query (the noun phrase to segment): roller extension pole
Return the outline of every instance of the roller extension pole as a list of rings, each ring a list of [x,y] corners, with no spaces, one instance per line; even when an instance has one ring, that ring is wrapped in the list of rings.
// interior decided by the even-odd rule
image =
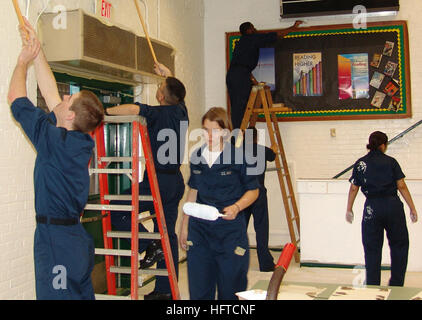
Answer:
[[[19,21],[20,26],[23,27],[24,27],[25,23],[19,6],[18,1],[19,0],[12,0],[14,7],[16,13]],[[26,38],[29,39],[29,35],[25,28]]]
[[[138,0],[134,0],[135,4],[143,29],[149,46],[153,59],[155,63],[158,63],[155,53],[150,40],[146,26],[138,3]]]
[[[270,280],[267,292],[266,300],[277,300],[278,293],[280,285],[288,268],[293,255],[296,249],[295,245],[291,243],[287,243],[284,247],[281,254],[272,276]]]

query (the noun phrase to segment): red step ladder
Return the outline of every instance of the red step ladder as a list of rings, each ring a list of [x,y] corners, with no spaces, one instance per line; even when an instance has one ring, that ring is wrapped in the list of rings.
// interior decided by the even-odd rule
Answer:
[[[180,300],[180,295],[177,280],[162,204],[147,127],[145,118],[138,116],[105,116],[103,123],[97,128],[94,134],[96,145],[97,168],[90,169],[90,174],[98,174],[100,193],[100,204],[87,204],[84,210],[100,210],[102,220],[104,248],[95,248],[95,254],[105,255],[106,274],[108,295],[95,294],[97,299],[127,299],[138,300],[138,279],[139,273],[163,276],[168,276],[173,300]],[[132,157],[106,157],[104,134],[105,123],[132,123]],[[138,269],[139,254],[138,249],[138,239],[161,239],[162,246],[166,264],[166,269]],[[127,174],[131,180],[132,189],[132,195],[110,195],[108,185],[108,174]],[[112,210],[125,211],[131,211],[131,232],[112,231],[110,214]],[[116,273],[131,274],[131,284],[130,297],[116,296]],[[152,196],[139,196],[139,164],[140,160],[145,161]],[[155,214],[139,220],[139,200],[144,201],[153,201]],[[139,233],[139,223],[156,217],[160,233],[144,232]],[[131,238],[131,250],[119,250],[113,248],[113,238]],[[124,256],[131,257],[131,267],[120,267],[115,265],[115,256]],[[114,169],[108,168],[108,164],[121,162],[132,163],[131,169]],[[131,201],[131,205],[110,205],[110,200],[122,200]],[[139,137],[141,137],[142,148],[144,157],[140,159],[139,155]]]

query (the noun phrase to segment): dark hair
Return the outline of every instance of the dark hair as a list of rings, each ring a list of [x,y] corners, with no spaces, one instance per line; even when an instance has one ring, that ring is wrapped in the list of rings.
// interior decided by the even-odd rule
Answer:
[[[253,24],[250,22],[245,22],[240,25],[239,30],[242,35],[245,35],[249,29],[253,27]]]
[[[73,124],[73,129],[84,133],[88,133],[94,131],[97,126],[103,121],[104,115],[104,109],[102,104],[96,95],[90,91],[86,90],[81,90],[79,96],[73,101],[72,106],[68,109],[75,112],[75,118]]]
[[[223,129],[228,129],[226,130],[232,131],[232,124],[230,119],[229,118],[225,109],[221,107],[213,107],[206,112],[202,118],[201,123],[203,125],[205,120],[213,121],[217,122],[219,126]]]
[[[166,81],[166,87],[165,98],[166,102],[170,104],[171,105],[175,105],[180,103],[184,101],[186,95],[186,91],[185,87],[181,81],[176,78],[172,77],[167,77],[165,81]]]
[[[388,141],[388,138],[386,134],[382,132],[378,131],[374,131],[369,137],[369,142],[366,147],[370,150],[372,151],[376,150],[383,144],[385,144],[386,145]]]

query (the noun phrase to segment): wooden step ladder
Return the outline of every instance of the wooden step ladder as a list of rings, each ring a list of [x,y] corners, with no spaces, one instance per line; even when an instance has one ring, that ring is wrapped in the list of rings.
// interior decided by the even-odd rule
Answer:
[[[278,107],[273,106],[273,103],[270,88],[262,83],[257,84],[252,87],[243,119],[240,127],[241,131],[238,136],[236,142],[237,148],[242,144],[243,138],[242,134],[248,126],[255,126],[259,114],[264,114],[271,142],[271,147],[276,154],[275,162],[286,215],[287,223],[292,243],[298,248],[300,229],[300,220],[292,183],[287,161],[283,146],[278,124],[276,113],[288,110],[288,108],[282,106]],[[300,262],[299,252],[297,249],[295,252],[295,261]]]
[[[106,274],[108,295],[95,294],[97,299],[127,299],[138,300],[138,274],[152,274],[162,276],[168,276],[173,300],[179,300],[180,296],[174,264],[170,246],[158,184],[145,117],[137,116],[105,116],[103,123],[98,127],[94,133],[96,145],[97,168],[90,169],[90,174],[98,174],[100,193],[100,204],[87,204],[84,210],[92,210],[101,211],[103,231],[104,248],[95,248],[95,255],[105,255]],[[107,157],[105,148],[104,129],[106,123],[132,123],[132,157]],[[160,239],[165,259],[166,269],[138,269],[139,254],[138,252],[138,239]],[[131,179],[131,195],[109,195],[108,180],[108,174],[125,174]],[[131,232],[112,231],[110,214],[112,210],[121,211],[131,211]],[[139,164],[140,160],[145,162],[152,196],[139,196]],[[116,273],[130,274],[131,278],[130,296],[116,296]],[[139,201],[153,201],[155,211],[155,215],[145,218],[139,219]],[[149,218],[156,218],[160,233],[139,232],[139,223],[143,222]],[[113,238],[131,238],[131,250],[119,250],[113,248]],[[115,265],[115,256],[122,256],[131,257],[131,266],[126,268]],[[111,163],[123,163],[121,162],[131,163],[131,169],[113,169],[107,167]],[[131,201],[131,205],[111,205],[110,200],[118,200]],[[144,157],[139,158],[139,137],[141,137],[142,148]]]

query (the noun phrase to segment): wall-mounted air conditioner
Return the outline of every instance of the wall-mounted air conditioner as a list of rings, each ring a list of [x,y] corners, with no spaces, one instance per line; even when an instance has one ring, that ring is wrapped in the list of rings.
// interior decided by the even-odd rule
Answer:
[[[311,17],[335,15],[353,15],[353,11],[356,6],[364,6],[369,16],[375,16],[396,15],[399,10],[399,0],[321,0],[280,0],[280,14],[282,18],[296,18]]]
[[[117,27],[106,25],[96,18],[85,13],[81,9],[66,12],[66,28],[60,28],[55,20],[58,14],[48,13],[42,15],[39,23],[40,37],[47,60],[54,71],[67,73],[73,75],[109,81],[113,81],[135,85],[139,83],[152,83],[160,81],[162,78],[156,75],[153,70],[153,58],[145,38]],[[151,38],[152,44],[158,61],[167,66],[174,73],[174,49],[170,46]]]

